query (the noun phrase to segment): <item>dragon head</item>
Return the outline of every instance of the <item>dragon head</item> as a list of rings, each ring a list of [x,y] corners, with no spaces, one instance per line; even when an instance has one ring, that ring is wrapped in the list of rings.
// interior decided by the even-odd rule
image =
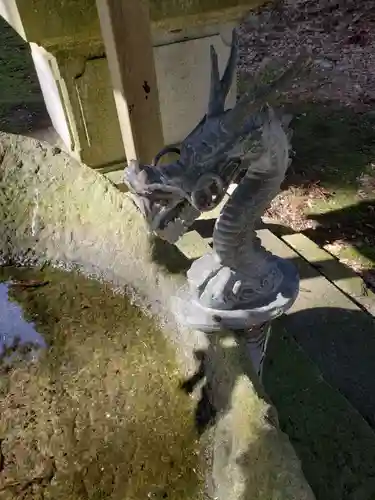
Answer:
[[[238,39],[234,30],[231,51],[223,77],[220,79],[217,54],[211,46],[211,84],[208,111],[200,122],[181,144],[179,148],[166,147],[155,158],[151,165],[143,165],[136,161],[130,161],[124,172],[124,181],[148,224],[150,231],[171,243],[176,242],[203,212],[214,209],[223,199],[230,184],[234,182],[243,170],[247,170],[253,159],[261,154],[261,140],[266,104],[284,81],[290,79],[288,71],[271,84],[265,85],[243,95],[233,109],[225,110],[225,102],[235,74],[238,54]],[[178,154],[178,160],[168,164],[160,164],[160,160],[168,153]]]
[[[140,165],[135,161],[131,161],[128,166],[125,172],[125,182],[134,195],[133,198],[135,203],[143,215],[151,232],[155,233],[161,238],[171,243],[176,242],[186,231],[189,227],[200,216],[200,211],[190,203],[188,193],[176,182],[176,178],[172,176],[170,177],[164,174],[163,170],[155,165]]]

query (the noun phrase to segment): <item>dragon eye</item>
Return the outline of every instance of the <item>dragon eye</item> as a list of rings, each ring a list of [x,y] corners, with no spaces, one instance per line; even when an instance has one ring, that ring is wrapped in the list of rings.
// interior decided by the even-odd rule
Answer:
[[[198,182],[196,186],[191,195],[191,201],[194,207],[201,211],[207,211],[211,210],[217,206],[221,201],[225,195],[225,191],[223,183],[220,177],[212,175],[206,175],[201,178]]]

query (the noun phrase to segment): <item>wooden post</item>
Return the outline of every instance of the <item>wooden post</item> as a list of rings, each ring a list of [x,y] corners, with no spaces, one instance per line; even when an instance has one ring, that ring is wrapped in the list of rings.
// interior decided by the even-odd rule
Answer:
[[[113,86],[114,94],[127,160],[137,159],[143,162],[149,162],[164,145],[156,76],[154,61],[148,0],[96,0],[103,39]]]

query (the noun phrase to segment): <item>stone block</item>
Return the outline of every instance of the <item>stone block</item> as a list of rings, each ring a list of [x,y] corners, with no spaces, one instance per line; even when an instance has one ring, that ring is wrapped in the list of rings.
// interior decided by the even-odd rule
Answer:
[[[31,42],[32,55],[40,83],[46,105],[54,127],[62,139],[68,150],[78,159],[95,168],[114,163],[125,162],[125,156],[107,64],[101,40],[88,43],[47,45],[47,49]]]
[[[80,128],[82,159],[91,166],[96,166],[113,163],[124,162],[125,158],[124,148],[118,123],[109,74],[105,57],[86,61],[84,73],[75,77],[72,83],[73,99],[80,111]]]
[[[202,32],[200,38],[193,38],[186,41],[179,41],[162,45],[154,46],[154,53],[159,93],[159,98],[164,138],[166,144],[174,144],[180,142],[191,132],[207,111],[210,86],[210,45],[214,46],[218,54],[220,69],[223,73],[230,51],[230,41],[217,29],[215,34],[206,37]],[[228,97],[227,106],[232,107],[236,101],[236,84],[234,84]]]
[[[55,128],[70,151],[88,165],[95,168],[125,162],[125,156],[108,67],[101,39],[92,39],[79,42],[47,44],[45,48],[31,42],[32,54],[48,111]],[[179,143],[192,130],[204,115],[207,109],[210,80],[210,45],[213,44],[218,54],[220,70],[223,71],[230,51],[230,27],[226,26],[211,28],[212,36],[204,36],[208,30],[199,30],[201,38],[166,43],[166,38],[161,46],[160,37],[155,40],[154,54],[164,139],[166,144]],[[228,98],[227,105],[231,107],[236,103],[236,84],[234,84]]]
[[[34,43],[30,43],[31,53],[43,95],[47,110],[51,119],[54,128],[69,151],[75,152],[75,144],[77,140],[77,133],[73,134],[72,128],[73,124],[69,127],[69,117],[68,110],[63,106],[64,98],[64,92],[66,96],[66,88],[63,80],[59,72],[58,66],[54,57],[43,48]]]

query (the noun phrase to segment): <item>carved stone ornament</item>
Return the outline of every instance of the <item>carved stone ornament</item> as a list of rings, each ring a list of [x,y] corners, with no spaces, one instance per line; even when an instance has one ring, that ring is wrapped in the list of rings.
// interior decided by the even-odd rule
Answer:
[[[278,118],[269,104],[277,97],[278,91],[306,66],[307,58],[301,58],[289,69],[271,83],[264,85],[256,85],[241,97],[233,109],[225,110],[225,102],[235,73],[238,49],[237,35],[234,31],[231,53],[223,76],[220,80],[216,51],[211,47],[211,89],[207,114],[178,148],[167,148],[159,153],[152,165],[141,165],[134,161],[126,168],[124,179],[148,224],[150,231],[171,243],[176,242],[202,213],[213,209],[223,200],[231,183],[238,182],[238,186],[224,205],[216,222],[213,235],[213,251],[194,262],[187,274],[189,287],[176,302],[179,316],[193,326],[207,332],[224,329],[247,330],[268,322],[288,310],[298,296],[299,276],[293,264],[266,251],[256,234],[255,226],[279,190],[290,162],[289,154],[290,150],[288,123]],[[178,159],[169,165],[158,165],[160,158],[169,151],[179,153]]]

